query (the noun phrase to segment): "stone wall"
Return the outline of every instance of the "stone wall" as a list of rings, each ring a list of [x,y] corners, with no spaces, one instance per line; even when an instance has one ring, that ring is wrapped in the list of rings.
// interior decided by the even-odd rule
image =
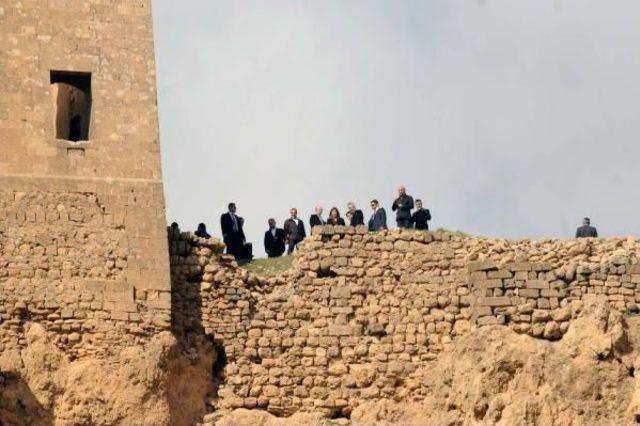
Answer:
[[[0,424],[23,424],[187,424],[202,408],[201,381],[208,382],[215,352],[208,346],[189,346],[171,335],[171,289],[158,129],[151,0],[0,0],[0,219],[0,376],[7,380],[0,387]],[[78,96],[75,101],[60,96],[58,86],[71,82],[83,91],[83,107],[91,106],[88,140],[74,142],[68,131],[56,132],[56,124],[70,125],[72,121],[57,123],[57,107],[64,117],[69,110],[78,111]]]
[[[24,346],[23,325],[30,322],[41,323],[58,346],[73,357],[113,351],[170,328],[170,286],[158,136],[151,0],[24,1],[0,0],[0,163],[0,352]],[[51,72],[91,74],[91,122],[88,141],[76,142],[56,139],[56,85],[51,82]]]
[[[450,233],[398,232],[367,233],[364,228],[314,228],[314,235],[301,244],[294,268],[283,277],[264,279],[236,269],[234,262],[223,254],[220,243],[193,238],[188,234],[174,235],[171,243],[174,299],[190,300],[190,307],[174,313],[175,324],[198,324],[224,348],[227,362],[217,404],[221,407],[264,408],[280,416],[300,410],[323,410],[328,415],[346,415],[365,401],[386,398],[407,401],[423,399],[429,390],[421,385],[431,363],[441,352],[451,350],[454,340],[483,326],[504,325],[520,333],[551,340],[560,338],[587,299],[602,299],[624,313],[637,313],[636,300],[640,300],[640,266],[637,259],[640,243],[634,239],[517,241],[472,238]]]
[[[51,335],[51,339],[72,356],[77,357],[115,350],[120,347],[139,343],[139,339],[170,328],[170,294],[169,290],[136,289],[130,278],[141,265],[139,249],[129,243],[128,219],[117,214],[152,201],[153,194],[144,195],[128,206],[112,210],[113,202],[129,203],[120,199],[103,200],[94,192],[59,192],[31,190],[19,191],[1,189],[0,194],[0,314],[0,350],[19,348],[24,341],[23,327],[26,322],[39,322]],[[157,253],[160,263],[167,254]]]

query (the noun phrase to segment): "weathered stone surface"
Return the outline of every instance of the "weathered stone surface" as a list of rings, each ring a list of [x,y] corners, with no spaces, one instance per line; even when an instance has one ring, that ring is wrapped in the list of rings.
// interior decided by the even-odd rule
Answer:
[[[0,333],[0,376],[12,377],[11,390],[4,393],[0,383],[0,424],[162,424],[170,421],[167,398],[156,394],[167,382],[158,370],[161,362],[168,366],[171,345],[151,345],[158,336],[171,330],[171,295],[169,253],[180,255],[185,246],[168,247],[160,162],[152,23],[150,1],[60,1],[20,2],[0,0],[0,75]],[[33,412],[7,420],[19,399]],[[80,119],[78,141],[72,140],[69,127],[74,114]],[[143,361],[124,359],[133,353],[147,356]],[[3,395],[13,395],[13,406],[8,410]],[[155,390],[147,389],[150,377],[156,377]],[[175,421],[194,421],[193,417],[185,420],[179,414]],[[99,385],[110,391],[100,395]],[[146,345],[156,353],[142,351]],[[43,333],[29,332],[39,327]]]
[[[387,231],[362,237],[342,229],[334,229],[312,237],[302,245],[298,255],[297,266],[279,284],[258,280],[268,297],[250,292],[248,281],[230,267],[226,276],[219,276],[211,289],[200,292],[199,297],[208,308],[202,317],[206,330],[213,330],[219,339],[230,342],[227,377],[241,376],[226,383],[226,390],[244,401],[245,382],[273,383],[282,393],[267,396],[256,387],[253,396],[269,410],[295,411],[322,398],[322,406],[335,408],[339,399],[341,407],[351,407],[366,401],[377,401],[385,395],[402,395],[422,388],[407,379],[411,373],[429,369],[429,363],[458,340],[475,333],[480,329],[505,326],[536,339],[559,340],[568,331],[574,318],[570,307],[584,294],[565,273],[564,264],[573,264],[571,250],[561,242],[550,242],[534,246],[538,257],[529,254],[525,263],[515,254],[516,263],[501,262],[501,257],[509,258],[511,252],[526,252],[530,242],[514,242],[512,246],[501,245],[491,264],[485,263],[469,268],[466,253],[484,244],[483,252],[491,252],[493,241],[449,237],[413,238],[414,233]],[[604,283],[623,283],[624,265],[617,265],[615,270],[602,279],[586,281],[585,300],[592,294],[613,305],[622,301],[618,288]],[[336,248],[349,249],[358,263],[348,262],[351,270],[333,267],[334,275],[318,278],[307,260],[321,258],[332,264],[346,252],[335,252]],[[248,301],[247,313],[237,312],[238,299]],[[240,374],[240,365],[253,365],[256,355],[260,359],[255,367]],[[603,246],[599,261],[606,263],[610,249]],[[556,264],[547,261],[552,252],[557,258]],[[616,288],[616,294],[605,293],[604,288]],[[402,385],[388,385],[399,378],[403,378]],[[296,401],[281,397],[286,394],[296,395]],[[220,262],[214,255],[209,262]],[[602,268],[589,265],[594,271]]]
[[[479,271],[484,271],[493,270],[497,269],[497,265],[494,261],[490,260],[485,260],[483,261],[478,261],[470,262],[468,266],[468,268],[470,272]]]
[[[0,75],[0,387],[0,424],[193,424],[194,414],[204,411],[206,394],[217,395],[209,408],[258,408],[283,416],[308,408],[323,409],[326,417],[349,417],[357,407],[392,401],[435,401],[433,424],[491,423],[522,424],[548,419],[550,424],[631,423],[640,413],[634,396],[635,340],[627,339],[622,313],[635,312],[640,298],[639,242],[631,238],[584,242],[479,239],[443,232],[385,231],[370,235],[365,227],[318,227],[300,247],[294,270],[275,278],[258,277],[238,268],[219,241],[198,238],[171,228],[167,244],[158,142],[150,1],[0,1]],[[555,365],[592,366],[600,360],[617,361],[617,379],[603,385],[563,371],[563,385],[536,374],[545,369],[528,367],[561,343],[568,346]],[[87,142],[58,139],[72,103],[59,101],[66,93],[85,109],[93,101]],[[433,375],[434,365],[449,356],[465,359],[467,369],[487,367],[477,373],[483,380],[441,380],[465,370],[448,367]],[[78,72],[91,73],[91,96],[68,82],[53,81],[51,71]],[[213,341],[220,356],[217,388],[213,389]],[[578,315],[593,301],[601,305],[588,321]],[[504,390],[515,388],[528,399],[509,402]],[[528,368],[533,380],[513,380]],[[485,349],[492,350],[494,363],[486,364]],[[623,393],[624,405],[606,398]],[[605,400],[592,409],[581,402]],[[560,340],[544,345],[534,339]]]
[[[493,307],[508,306],[512,305],[511,297],[502,296],[500,297],[482,297],[478,299],[478,304],[481,306],[488,306]]]

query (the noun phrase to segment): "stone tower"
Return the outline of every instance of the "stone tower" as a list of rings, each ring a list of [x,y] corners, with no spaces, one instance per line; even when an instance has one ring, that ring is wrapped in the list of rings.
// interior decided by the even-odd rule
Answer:
[[[158,131],[154,49],[150,0],[60,0],[38,1],[0,0],[0,307],[0,350],[20,345],[23,321],[40,322],[60,346],[80,357],[87,352],[108,350],[115,344],[170,328],[170,283]]]

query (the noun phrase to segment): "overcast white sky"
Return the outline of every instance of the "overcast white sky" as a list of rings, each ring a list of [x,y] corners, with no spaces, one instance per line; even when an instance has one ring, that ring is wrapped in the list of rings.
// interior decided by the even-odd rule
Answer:
[[[306,222],[315,204],[339,207],[344,214],[346,202],[353,199],[369,216],[368,201],[378,197],[389,212],[398,184],[405,184],[410,194],[424,199],[434,218],[431,225],[496,237],[571,237],[582,217],[588,214],[603,236],[640,234],[640,154],[640,3],[636,0],[423,0],[417,1],[325,0],[320,1],[154,0],[154,11],[163,163],[168,222],[179,221],[183,230],[191,230],[202,220],[219,236],[219,217],[229,201],[235,201],[256,254],[263,254],[262,239],[268,217],[274,216],[281,226],[291,206],[297,206]]]

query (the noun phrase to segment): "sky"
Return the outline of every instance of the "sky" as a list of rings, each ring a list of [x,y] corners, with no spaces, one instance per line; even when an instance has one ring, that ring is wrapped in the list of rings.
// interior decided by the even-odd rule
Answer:
[[[348,201],[353,201],[370,217],[369,200],[379,198],[393,224],[390,206],[401,183],[411,196],[422,198],[434,217],[430,226],[501,238],[571,238],[584,215],[590,217],[602,236],[640,235],[640,80],[640,3],[636,0],[402,0],[398,1],[354,0],[153,0],[163,169],[168,222],[177,221],[185,231],[204,221],[213,235],[220,236],[219,218],[230,201],[235,201],[256,255],[263,256],[262,240],[269,216],[276,218],[280,227],[294,205],[307,223],[314,206],[338,207],[344,215]]]

